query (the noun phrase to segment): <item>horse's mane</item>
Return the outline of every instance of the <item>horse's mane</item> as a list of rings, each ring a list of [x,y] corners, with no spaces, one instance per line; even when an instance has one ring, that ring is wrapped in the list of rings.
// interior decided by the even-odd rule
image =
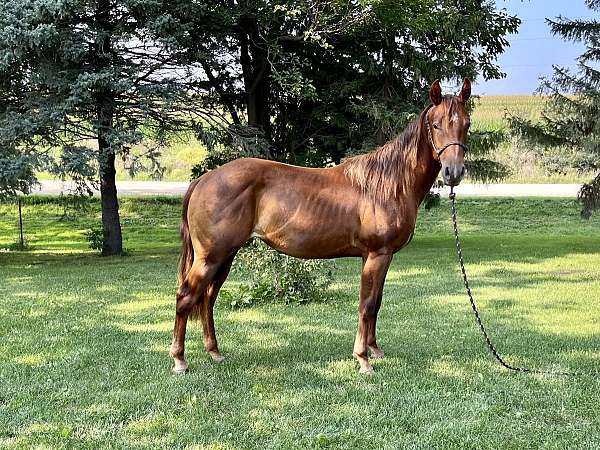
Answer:
[[[391,198],[398,197],[402,192],[406,192],[415,175],[419,142],[423,134],[424,120],[427,109],[420,114],[418,118],[411,122],[400,135],[369,153],[348,158],[342,164],[345,173],[352,183],[360,187],[363,192],[371,195],[375,201],[382,203]]]

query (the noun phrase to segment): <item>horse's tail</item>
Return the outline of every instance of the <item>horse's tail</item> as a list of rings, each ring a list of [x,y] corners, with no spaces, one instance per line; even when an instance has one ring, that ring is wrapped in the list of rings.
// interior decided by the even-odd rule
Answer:
[[[190,270],[194,261],[194,252],[191,238],[189,230],[188,215],[188,209],[191,196],[199,180],[200,179],[195,179],[190,185],[183,199],[183,204],[182,217],[180,227],[180,234],[182,242],[182,245],[179,262],[178,277],[178,281],[181,289],[186,277]]]

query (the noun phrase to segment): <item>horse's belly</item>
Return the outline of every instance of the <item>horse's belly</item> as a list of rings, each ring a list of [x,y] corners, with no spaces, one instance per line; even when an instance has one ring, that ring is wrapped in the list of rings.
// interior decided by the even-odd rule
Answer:
[[[361,256],[362,250],[353,244],[352,240],[342,236],[329,236],[305,235],[300,239],[289,236],[263,236],[254,232],[254,236],[258,237],[274,249],[293,257],[309,259],[324,259],[335,258],[345,256]]]
[[[294,257],[305,258],[332,258],[342,256],[360,255],[361,251],[354,237],[356,233],[356,221],[350,214],[345,217],[335,214],[328,214],[322,211],[320,215],[308,210],[298,210],[293,214],[284,214],[281,210],[267,216],[262,214],[254,229],[253,236],[258,237],[277,250]]]

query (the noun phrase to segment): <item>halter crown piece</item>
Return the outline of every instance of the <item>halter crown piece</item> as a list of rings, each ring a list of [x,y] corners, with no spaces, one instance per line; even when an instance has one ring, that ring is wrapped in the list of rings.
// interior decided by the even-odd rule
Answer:
[[[431,128],[427,113],[434,105],[430,105],[427,109],[425,115],[425,119],[428,136],[431,144],[434,150],[437,154],[439,158],[446,149],[451,146],[456,145],[463,149],[465,153],[469,150],[468,146],[466,144],[458,142],[451,142],[446,144],[440,148],[437,147],[433,139]]]

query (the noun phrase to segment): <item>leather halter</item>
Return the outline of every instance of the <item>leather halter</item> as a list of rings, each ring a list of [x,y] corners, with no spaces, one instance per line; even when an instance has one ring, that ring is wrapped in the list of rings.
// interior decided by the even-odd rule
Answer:
[[[439,159],[444,151],[451,146],[456,145],[463,149],[463,152],[466,153],[469,149],[467,145],[463,143],[457,142],[451,142],[446,144],[440,148],[437,147],[433,139],[430,123],[428,117],[428,111],[435,105],[430,105],[425,112],[425,119],[428,136],[431,144]]]

